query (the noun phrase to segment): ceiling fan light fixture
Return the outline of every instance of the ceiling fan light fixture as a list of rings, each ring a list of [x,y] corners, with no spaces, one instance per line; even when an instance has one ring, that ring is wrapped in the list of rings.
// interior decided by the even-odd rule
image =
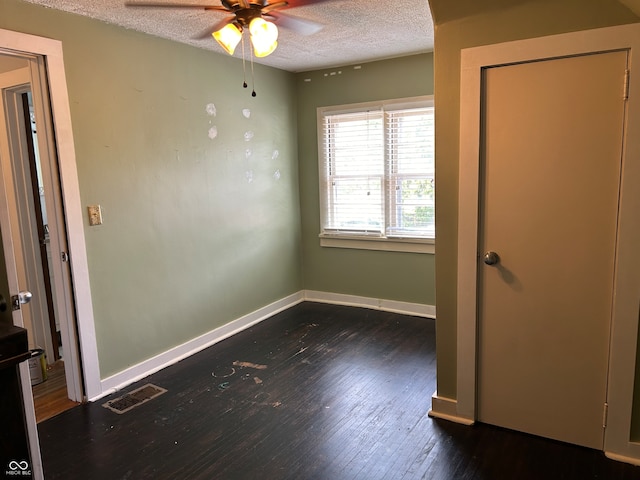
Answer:
[[[212,33],[212,35],[217,42],[223,47],[228,54],[233,55],[236,47],[240,41],[242,37],[242,30],[237,26],[233,23],[229,23],[219,30]]]
[[[277,47],[278,30],[275,24],[267,21],[260,17],[254,19],[250,22],[249,29],[254,50],[255,57],[265,57],[272,53]]]

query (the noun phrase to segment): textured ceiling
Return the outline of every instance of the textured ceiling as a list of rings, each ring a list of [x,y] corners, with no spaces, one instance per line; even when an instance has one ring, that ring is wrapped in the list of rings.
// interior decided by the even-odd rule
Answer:
[[[315,21],[325,26],[321,31],[309,36],[301,35],[280,27],[277,51],[255,62],[294,72],[326,68],[433,51],[433,24],[427,0],[397,0],[393,1],[369,0],[325,0],[318,4],[286,9],[285,14]],[[201,40],[191,38],[228,16],[224,12],[187,9],[126,8],[123,0],[25,0],[31,3],[90,17],[127,28],[206,49],[227,55],[212,37]],[[188,4],[219,5],[219,0],[178,0]],[[241,57],[241,48],[237,47],[235,57]]]

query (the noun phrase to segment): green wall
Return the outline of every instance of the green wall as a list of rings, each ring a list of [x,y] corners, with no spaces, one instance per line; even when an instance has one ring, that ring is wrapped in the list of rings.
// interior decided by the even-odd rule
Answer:
[[[62,40],[63,45],[82,203],[102,205],[104,225],[85,228],[101,377],[105,378],[303,288],[435,305],[434,255],[319,248],[317,236],[319,227],[316,128],[316,106],[433,94],[433,56],[429,54],[364,64],[357,70],[352,67],[295,74],[255,65],[257,98],[242,88],[242,61],[92,20],[14,0],[0,2],[0,28]]]
[[[101,204],[103,211],[104,225],[85,228],[101,377],[106,377],[302,289],[299,219],[295,75],[256,64],[255,68],[257,98],[242,88],[243,73],[241,60],[130,31],[90,19],[12,0],[2,0],[0,7],[0,28],[62,40],[75,143],[82,205]],[[217,137],[210,138],[211,128],[217,127]],[[253,132],[253,138],[245,140],[245,132]],[[249,119],[242,113],[249,108]]]
[[[456,304],[458,296],[465,292],[457,292],[457,226],[458,188],[460,52],[463,48],[607,26],[638,22],[639,18],[616,1],[608,0],[489,0],[483,2],[464,0],[453,2],[447,0],[430,0],[435,23],[435,93],[436,115],[436,224],[438,239],[436,266],[437,304],[437,372],[439,396],[456,399]]]
[[[425,304],[435,305],[435,286],[434,255],[320,247],[318,235],[320,231],[318,161],[316,111],[317,107],[433,94],[433,54],[424,54],[362,64],[359,69],[353,66],[299,73],[296,77],[298,105],[298,133],[300,182],[300,201],[302,216],[302,250],[304,283],[305,289]]]

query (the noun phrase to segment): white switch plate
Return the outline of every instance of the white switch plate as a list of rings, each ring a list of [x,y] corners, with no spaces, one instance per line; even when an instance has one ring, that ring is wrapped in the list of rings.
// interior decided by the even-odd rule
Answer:
[[[100,225],[103,223],[101,209],[101,205],[88,205],[89,225],[92,226]]]

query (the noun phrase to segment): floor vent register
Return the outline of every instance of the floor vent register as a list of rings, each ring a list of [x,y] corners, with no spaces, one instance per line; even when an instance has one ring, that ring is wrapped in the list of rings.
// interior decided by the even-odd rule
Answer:
[[[146,384],[122,396],[104,403],[103,407],[107,408],[118,414],[122,414],[153,399],[167,391],[166,389],[150,384]]]

